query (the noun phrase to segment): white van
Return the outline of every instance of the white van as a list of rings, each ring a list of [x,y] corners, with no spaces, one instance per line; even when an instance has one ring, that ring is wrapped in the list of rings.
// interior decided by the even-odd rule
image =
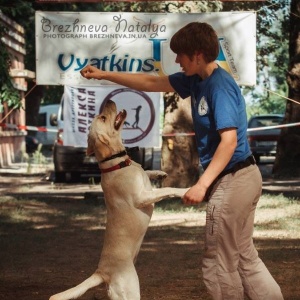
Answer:
[[[56,139],[57,133],[57,128],[58,127],[53,124],[53,119],[57,118],[58,111],[60,105],[58,104],[52,104],[50,105],[40,106],[38,117],[38,127],[42,127],[45,128],[45,131],[38,131],[35,136],[39,142],[40,143],[45,147],[50,147],[52,148]]]

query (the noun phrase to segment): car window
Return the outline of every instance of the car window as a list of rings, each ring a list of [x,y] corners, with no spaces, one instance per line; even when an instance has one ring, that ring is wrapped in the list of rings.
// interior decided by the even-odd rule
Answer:
[[[45,127],[46,127],[46,113],[39,113],[38,118],[38,126]]]
[[[264,117],[260,117],[258,118],[253,118],[250,122],[249,127],[251,128],[260,127],[271,126],[275,126],[281,124],[283,120],[283,118],[277,117],[268,117],[262,118]]]

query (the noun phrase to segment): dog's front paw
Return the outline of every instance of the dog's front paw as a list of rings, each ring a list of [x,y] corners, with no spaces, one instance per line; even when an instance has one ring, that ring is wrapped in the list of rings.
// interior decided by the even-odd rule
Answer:
[[[165,179],[168,175],[167,173],[160,170],[150,170],[152,171],[146,170],[148,171],[145,171],[148,176],[150,180],[161,180]]]

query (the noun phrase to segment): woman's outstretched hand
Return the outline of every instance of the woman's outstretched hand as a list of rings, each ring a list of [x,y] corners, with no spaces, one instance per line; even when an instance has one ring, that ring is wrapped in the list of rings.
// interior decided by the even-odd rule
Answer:
[[[97,68],[90,65],[89,65],[85,67],[80,71],[81,75],[82,76],[87,79],[96,79],[100,80],[102,79],[103,71]]]

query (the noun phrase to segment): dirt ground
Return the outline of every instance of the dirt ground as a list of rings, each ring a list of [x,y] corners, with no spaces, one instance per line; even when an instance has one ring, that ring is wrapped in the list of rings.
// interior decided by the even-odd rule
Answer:
[[[19,177],[0,176],[1,207],[0,220],[0,300],[38,300],[47,299],[53,294],[71,287],[87,278],[96,268],[101,250],[105,231],[105,208],[99,185],[54,185],[36,176]],[[203,300],[210,299],[202,282],[201,265],[205,217],[204,206],[195,211],[173,212],[164,213],[161,209],[155,211],[137,260],[136,267],[140,282],[142,300],[190,300],[194,299]],[[261,257],[281,287],[286,300],[300,299],[300,266],[299,239],[278,239],[274,237],[256,237],[255,242]],[[85,300],[98,299],[107,299],[104,285],[99,288],[90,291],[79,299]]]

